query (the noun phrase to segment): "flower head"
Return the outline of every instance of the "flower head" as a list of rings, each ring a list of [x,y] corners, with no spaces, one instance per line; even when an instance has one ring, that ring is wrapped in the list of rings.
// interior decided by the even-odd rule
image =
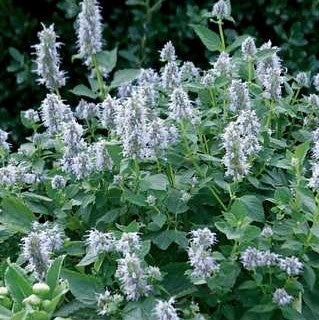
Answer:
[[[171,298],[167,301],[158,300],[156,305],[155,308],[154,312],[157,320],[178,320],[180,319],[174,306],[175,300],[174,298]]]
[[[228,2],[224,0],[219,0],[219,1],[215,3],[213,7],[212,14],[213,17],[217,17],[219,19],[223,19],[229,16],[230,16],[231,12],[230,11],[230,6]]]
[[[57,36],[54,30],[54,26],[53,24],[48,28],[43,25],[43,30],[37,34],[41,43],[34,45],[36,58],[36,66],[35,73],[39,76],[38,80],[40,84],[44,84],[47,88],[53,91],[65,85],[65,72],[60,69],[60,57],[58,51],[62,43],[57,42]]]
[[[98,1],[96,0],[83,0],[81,3],[81,10],[78,16],[77,23],[77,43],[79,52],[79,56],[84,59],[84,63],[88,66],[90,66],[92,61],[92,55],[96,54],[102,50],[102,24],[101,22],[102,18]]]
[[[166,43],[160,52],[160,61],[165,62],[171,62],[176,60],[175,48],[174,47],[171,41],[170,41]]]
[[[277,289],[276,290],[273,294],[273,302],[277,304],[282,307],[287,305],[291,303],[293,299],[293,297],[287,293],[285,289],[281,288]]]
[[[257,50],[254,39],[251,37],[247,37],[243,42],[241,48],[243,55],[245,60],[248,60],[254,58],[254,57],[257,52]]]

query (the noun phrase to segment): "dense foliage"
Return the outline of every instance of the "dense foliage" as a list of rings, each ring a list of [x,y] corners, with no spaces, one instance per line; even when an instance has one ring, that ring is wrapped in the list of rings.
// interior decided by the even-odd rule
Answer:
[[[269,41],[257,47],[254,38],[244,35],[233,38],[225,36],[225,26],[234,21],[229,1],[220,0],[200,15],[200,21],[188,27],[200,40],[210,59],[208,69],[180,57],[172,41],[168,41],[160,51],[151,53],[158,59],[153,68],[122,68],[119,49],[104,44],[102,31],[103,19],[97,0],[82,0],[74,22],[76,46],[63,45],[54,25],[44,23],[33,46],[34,71],[42,97],[39,109],[27,108],[21,114],[21,121],[29,134],[17,149],[13,149],[7,131],[0,129],[0,183],[1,187],[0,238],[2,246],[0,301],[0,318],[18,320],[64,319],[185,320],[221,319],[310,320],[318,318],[319,220],[319,148],[318,139],[319,75],[302,72],[290,75],[280,57],[282,51]],[[70,52],[72,63],[78,67],[79,78],[65,68],[61,52]],[[139,1],[130,1],[131,5],[137,5]],[[71,93],[64,89],[71,85]]]
[[[64,67],[70,75],[68,89],[77,84],[73,79],[83,79],[83,71],[78,64],[74,65],[69,58],[74,50],[75,37],[73,31],[72,21],[79,11],[79,0],[41,0],[1,0],[0,5],[0,63],[2,67],[0,73],[2,80],[0,84],[0,112],[3,127],[12,132],[11,141],[15,144],[27,133],[20,124],[18,116],[20,111],[37,105],[43,97],[35,82],[35,78],[31,71],[33,67],[30,52],[30,43],[35,43],[36,34],[41,22],[48,24],[55,23],[56,29],[61,36],[61,41],[70,45],[61,48],[64,56]],[[158,65],[154,52],[158,51],[168,38],[172,40],[182,59],[191,61],[200,66],[206,66],[206,57],[210,57],[209,52],[188,49],[200,46],[195,34],[189,26],[191,24],[208,24],[202,15],[211,9],[211,0],[182,0],[178,1],[158,0],[143,1],[129,0],[125,1],[109,0],[103,2],[104,30],[103,38],[108,48],[118,47],[118,66],[122,68]],[[281,56],[285,59],[287,67],[294,72],[301,69],[305,71],[318,69],[317,51],[318,35],[316,31],[318,26],[318,1],[309,0],[295,1],[271,0],[244,1],[236,0],[232,4],[232,13],[235,23],[228,21],[225,25],[225,35],[232,43],[237,33],[253,35],[261,45],[260,39],[271,40],[273,44],[281,46]],[[64,97],[72,98],[65,90]]]

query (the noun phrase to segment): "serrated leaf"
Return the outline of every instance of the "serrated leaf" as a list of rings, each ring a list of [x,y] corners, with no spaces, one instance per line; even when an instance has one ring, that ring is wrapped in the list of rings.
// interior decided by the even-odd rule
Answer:
[[[111,83],[110,87],[112,88],[116,88],[122,85],[128,84],[135,80],[139,76],[140,72],[140,70],[138,69],[125,69],[115,72],[113,80]]]
[[[191,25],[191,26],[195,32],[209,51],[219,51],[221,46],[220,38],[219,38],[218,34],[214,32],[208,28],[202,25]]]
[[[30,229],[32,224],[35,219],[35,217],[32,212],[25,204],[22,200],[11,196],[4,198],[2,202],[2,211],[0,214],[0,222],[4,225],[10,230],[17,232],[27,233]]]

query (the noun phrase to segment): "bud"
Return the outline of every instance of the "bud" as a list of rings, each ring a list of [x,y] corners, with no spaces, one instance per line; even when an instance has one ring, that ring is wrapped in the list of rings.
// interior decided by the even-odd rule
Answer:
[[[35,311],[31,312],[31,319],[34,320],[50,320],[49,314],[48,313],[44,311],[34,310]]]
[[[42,309],[48,312],[53,311],[51,310],[52,308],[52,301],[50,300],[43,300],[42,303]]]
[[[1,288],[0,286],[0,294],[1,296],[5,296],[8,295],[8,289],[6,287],[2,286]]]
[[[39,295],[40,297],[44,297],[45,296],[50,292],[50,288],[46,283],[40,282],[35,284],[34,284],[32,288],[33,289],[33,293]]]
[[[29,296],[23,300],[23,303],[27,305],[36,306],[40,305],[41,304],[41,300],[37,295],[33,294]]]

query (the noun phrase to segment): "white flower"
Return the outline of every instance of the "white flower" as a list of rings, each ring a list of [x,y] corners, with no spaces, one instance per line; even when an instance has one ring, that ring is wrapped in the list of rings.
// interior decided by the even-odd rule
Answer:
[[[121,106],[119,100],[111,97],[112,96],[108,95],[103,102],[98,105],[99,109],[98,117],[102,126],[105,128],[113,128],[115,124],[115,120],[116,114]]]
[[[187,94],[182,87],[177,87],[172,93],[170,99],[169,110],[169,114],[171,118],[177,121],[180,121],[184,119],[188,120],[194,124],[195,123],[199,121],[197,109],[193,107],[192,103]]]
[[[172,90],[181,84],[181,74],[178,66],[176,62],[174,61],[170,61],[172,62],[169,62],[165,65],[161,74],[161,85],[163,89],[168,90]]]
[[[97,296],[97,306],[99,315],[105,316],[105,315],[109,316],[110,315],[116,314],[120,306],[124,299],[122,295],[118,294],[111,294],[107,288],[104,293]]]
[[[60,69],[60,57],[58,51],[62,43],[57,42],[57,36],[54,30],[54,26],[53,24],[47,29],[43,24],[43,30],[37,34],[41,43],[34,45],[36,58],[35,62],[37,67],[35,71],[39,77],[38,81],[40,84],[44,84],[47,88],[53,91],[65,85],[65,72]]]
[[[43,224],[39,224],[38,222],[34,222],[32,226],[32,230],[26,237],[22,238],[22,255],[28,263],[27,268],[30,271],[34,273],[36,277],[40,280],[44,279],[47,270],[52,262],[51,257],[53,253],[61,249],[63,242],[64,235],[63,234],[59,227],[55,225],[51,225],[47,222]]]
[[[171,41],[170,41],[166,43],[160,52],[160,61],[165,62],[171,62],[176,60],[175,48],[174,47]]]
[[[137,232],[124,232],[119,240],[117,241],[116,246],[116,250],[124,254],[125,255],[134,252],[138,251],[141,247],[141,244],[140,237]]]
[[[230,16],[230,7],[228,3],[224,0],[219,0],[218,2],[214,4],[212,12],[212,16],[220,19],[224,19],[226,17]]]
[[[315,87],[316,90],[319,91],[319,74],[316,74],[313,78],[313,83]]]
[[[96,255],[102,252],[109,252],[114,250],[115,248],[115,239],[112,234],[113,233],[104,233],[99,231],[95,229],[91,230],[90,230],[86,238],[86,243],[90,251],[91,251]]]
[[[81,99],[75,111],[76,116],[80,119],[87,120],[91,118],[96,117],[98,114],[98,106],[94,103],[90,103],[82,99]]]
[[[181,319],[178,317],[177,311],[174,306],[175,300],[173,297],[166,301],[158,300],[154,310],[155,315],[157,320],[177,320]]]
[[[66,181],[64,177],[60,175],[56,175],[52,178],[51,185],[53,189],[60,189],[65,187],[66,183]]]
[[[288,275],[293,276],[298,275],[302,272],[303,266],[303,265],[298,258],[293,256],[294,257],[286,257],[279,259],[279,265],[280,269],[284,270]]]
[[[247,83],[245,83],[240,80],[232,80],[231,84],[228,91],[230,100],[229,106],[229,110],[233,112],[237,112],[241,110],[248,109],[250,109],[251,103],[248,90]]]
[[[92,55],[96,54],[102,50],[102,24],[101,22],[102,18],[98,1],[96,0],[83,0],[81,3],[81,11],[78,16],[76,27],[77,39],[77,43],[79,52],[79,56],[84,59],[84,63],[88,66],[90,66],[92,61]]]
[[[115,276],[121,283],[121,287],[128,301],[133,300],[137,300],[144,296],[148,296],[152,289],[152,286],[148,283],[148,279],[147,275],[145,271],[141,265],[141,261],[135,253],[127,253],[124,258],[118,259],[118,267],[116,271]]]
[[[33,123],[36,123],[40,121],[40,119],[39,115],[37,111],[33,109],[29,109],[24,112],[24,117],[29,121]]]
[[[310,83],[309,77],[307,73],[305,72],[299,72],[296,76],[296,80],[297,84],[301,87],[309,87]]]
[[[242,53],[243,55],[245,60],[248,60],[254,58],[254,57],[257,52],[257,50],[254,39],[251,37],[247,37],[243,42],[241,47]]]
[[[276,290],[273,294],[273,302],[279,305],[280,306],[285,306],[291,303],[293,299],[293,297],[287,293],[285,289],[281,288],[277,289]]]
[[[60,132],[62,128],[64,123],[73,120],[73,115],[71,109],[66,105],[63,102],[56,94],[47,94],[46,98],[42,101],[41,108],[41,117],[44,125],[48,130],[49,134],[54,134]]]
[[[0,129],[0,148],[2,148],[9,151],[10,147],[7,141],[8,137],[8,133],[3,130]]]

